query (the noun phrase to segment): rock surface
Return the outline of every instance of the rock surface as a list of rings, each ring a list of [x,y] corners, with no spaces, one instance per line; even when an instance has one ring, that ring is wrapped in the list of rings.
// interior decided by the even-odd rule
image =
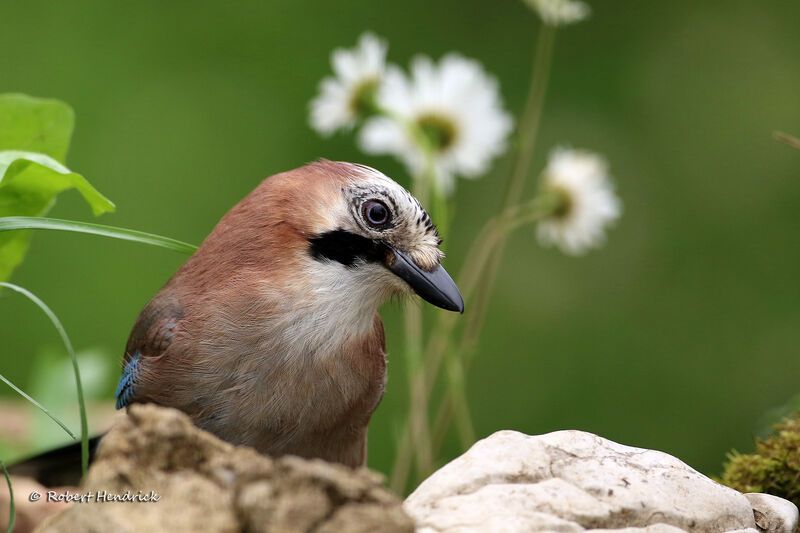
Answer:
[[[744,494],[753,508],[755,521],[758,529],[766,533],[779,532],[792,532],[796,530],[798,523],[798,509],[794,504],[784,499],[772,495],[757,493]]]
[[[252,449],[232,446],[193,426],[185,415],[175,410],[146,405],[135,405],[130,408],[128,419],[114,428],[101,442],[97,457],[80,490],[80,494],[95,494],[95,502],[74,503],[66,510],[45,521],[36,531],[41,533],[172,532],[313,532],[317,533],[382,531],[404,533],[413,531],[413,522],[403,511],[399,499],[382,487],[382,477],[365,470],[356,471],[321,461],[287,457],[273,460],[258,454]],[[125,495],[127,490],[133,496],[149,497],[153,490],[159,501],[141,502],[96,502],[97,495]]]
[[[745,495],[716,483],[675,458],[662,452],[629,447],[581,431],[561,431],[539,436],[529,436],[512,431],[501,431],[477,443],[463,455],[442,468],[421,484],[406,500],[404,508],[417,522],[417,533],[460,533],[477,532],[510,533],[535,531],[576,532],[587,530],[620,533],[683,533],[760,532],[793,533],[797,523],[797,509],[791,502],[766,495]]]

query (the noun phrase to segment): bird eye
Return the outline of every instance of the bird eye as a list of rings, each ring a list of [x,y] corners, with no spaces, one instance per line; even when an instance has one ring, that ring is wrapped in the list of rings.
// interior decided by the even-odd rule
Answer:
[[[387,206],[382,202],[378,200],[367,200],[362,207],[362,213],[364,218],[370,226],[377,228],[384,228],[390,222],[390,212]]]

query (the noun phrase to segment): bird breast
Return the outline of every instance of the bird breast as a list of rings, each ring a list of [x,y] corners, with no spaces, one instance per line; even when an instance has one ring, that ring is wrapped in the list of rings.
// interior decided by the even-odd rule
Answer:
[[[218,308],[208,314],[204,326],[204,343],[197,367],[201,376],[208,376],[210,388],[225,389],[209,396],[215,403],[199,411],[197,424],[219,435],[235,435],[233,442],[253,446],[263,452],[276,454],[286,450],[298,455],[320,438],[335,447],[336,442],[356,438],[365,428],[383,393],[385,382],[385,354],[383,328],[376,311],[387,295],[382,288],[388,271],[376,265],[351,270],[339,263],[310,261],[299,276],[277,285],[273,280],[261,282],[232,308],[234,299],[222,298],[228,308]],[[308,456],[325,456],[315,449]]]

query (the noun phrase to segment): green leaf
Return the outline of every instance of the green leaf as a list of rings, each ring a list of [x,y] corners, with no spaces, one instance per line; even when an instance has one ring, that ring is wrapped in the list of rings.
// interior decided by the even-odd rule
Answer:
[[[114,210],[114,205],[89,184],[81,175],[73,172],[53,158],[43,154],[13,150],[0,151],[0,217],[13,216],[42,216],[48,212],[60,192],[72,188],[76,189],[89,204],[95,215]],[[27,232],[0,235],[0,281],[7,279],[13,270],[22,260],[27,250],[30,238]]]
[[[49,209],[57,194],[69,188],[76,188],[91,207],[94,214],[99,215],[106,212],[113,212],[115,208],[114,204],[97,191],[80,175],[71,171],[53,158],[43,154],[13,150],[0,151],[0,216],[30,216],[41,215]]]
[[[146,244],[188,254],[192,254],[197,250],[196,246],[171,238],[129,229],[97,224],[66,220],[32,217],[6,217],[0,219],[0,239],[3,231],[35,229],[67,231],[97,235]]]
[[[74,125],[74,113],[70,106],[60,101],[36,98],[20,94],[0,94],[0,150],[20,150],[44,153],[64,164]]]

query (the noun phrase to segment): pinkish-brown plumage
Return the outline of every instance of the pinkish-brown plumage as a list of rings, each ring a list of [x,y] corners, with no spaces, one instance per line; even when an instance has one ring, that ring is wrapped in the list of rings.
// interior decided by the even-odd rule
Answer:
[[[196,253],[187,261],[142,311],[127,344],[119,405],[149,401],[183,410],[200,426],[235,444],[246,444],[271,455],[292,454],[359,466],[365,463],[367,425],[383,394],[386,376],[385,341],[377,306],[393,294],[411,291],[410,283],[422,296],[439,305],[436,285],[443,280],[436,231],[422,208],[409,193],[375,170],[358,165],[322,161],[268,178],[224,216]],[[391,222],[376,226],[363,210],[377,200],[390,212]],[[452,297],[444,303],[458,309]]]

